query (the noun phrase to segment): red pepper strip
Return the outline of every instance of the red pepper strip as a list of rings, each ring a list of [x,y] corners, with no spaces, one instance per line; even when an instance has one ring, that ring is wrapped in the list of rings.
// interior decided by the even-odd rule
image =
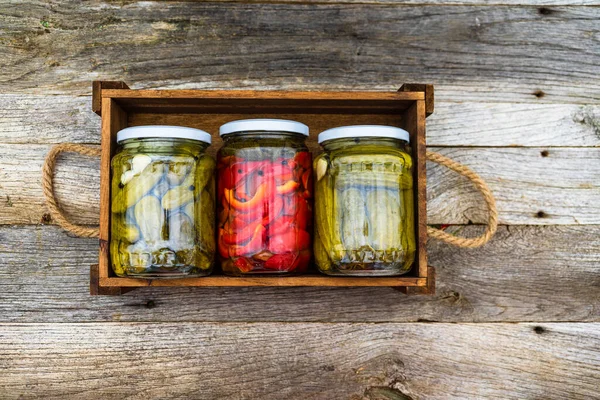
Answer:
[[[272,236],[280,234],[291,228],[295,221],[295,217],[293,216],[282,215],[270,224],[268,228],[268,232],[269,236]]]
[[[310,153],[306,151],[302,151],[297,153],[294,158],[297,163],[303,168],[306,170],[310,168],[311,162],[311,157]]]
[[[247,191],[244,184],[242,184],[233,190],[235,190],[235,197],[236,197],[245,201],[249,201],[251,198],[251,196],[247,195]]]
[[[302,178],[303,188],[306,190],[312,191],[312,172],[311,170],[307,170],[303,173]]]
[[[280,196],[276,196],[272,201],[270,201],[266,204],[267,208],[265,211],[265,215],[263,219],[263,225],[266,226],[270,224],[281,214],[283,207],[284,203],[284,199]]]
[[[247,211],[257,207],[257,206],[262,205],[265,193],[267,190],[267,184],[263,182],[259,187],[254,197],[246,202],[242,202],[236,199],[233,194],[231,189],[224,189],[225,197],[233,209]]]
[[[246,225],[243,229],[236,229],[232,231],[225,231],[223,235],[223,242],[228,245],[240,245],[247,242],[252,238],[257,226],[260,222],[260,220],[254,223]]]
[[[229,249],[227,245],[223,242],[224,229],[220,229],[219,231],[218,248],[219,253],[222,258],[229,258]]]
[[[232,155],[228,156],[226,156],[218,157],[218,161],[217,159],[219,165],[224,165],[226,166],[232,164],[236,162],[236,156]]]
[[[298,258],[298,254],[289,252],[288,253],[276,254],[272,256],[263,264],[265,269],[269,269],[273,270],[284,271],[289,270],[295,263]]]
[[[244,180],[248,179],[249,175],[256,171],[263,171],[263,174],[267,172],[271,171],[270,164],[272,164],[268,161],[256,161],[252,162],[244,162],[238,163],[231,165],[231,172],[233,176],[233,180],[234,186],[241,184]]]
[[[309,250],[305,250],[305,251],[300,252],[293,266],[288,271],[290,272],[296,270],[294,271],[301,272],[305,272],[308,268],[311,258],[311,254]]]
[[[307,200],[298,197],[297,208],[296,217],[295,215],[296,224],[299,229],[306,230],[308,224],[311,219],[311,214],[308,208]]]
[[[252,238],[247,244],[243,246],[233,245],[229,247],[229,255],[232,257],[237,257],[254,253],[258,252],[262,250],[264,244],[264,240],[266,236],[266,229],[260,224],[255,228],[254,234]]]
[[[230,216],[229,221],[229,227],[231,232],[234,232],[236,230],[242,229],[249,224],[253,224],[254,222],[258,222],[262,221],[263,217],[263,212],[262,208],[258,208],[255,212],[247,214],[239,213],[234,213]]]
[[[269,237],[269,251],[276,254],[307,249],[310,244],[310,236],[306,231],[298,229],[294,227],[290,227],[290,229],[280,234]]]
[[[301,195],[297,194],[297,195],[288,196],[284,196],[284,201],[285,199],[283,213],[284,215],[288,215],[295,216],[297,213],[298,204],[300,201],[304,201],[304,200]]]
[[[295,181],[291,180],[282,185],[276,187],[276,191],[278,194],[282,194],[282,195],[290,193],[297,189],[299,187],[299,183]]]
[[[246,258],[244,257],[240,257],[235,260],[234,264],[240,271],[245,273],[250,271],[254,269],[254,267],[253,263]]]
[[[275,182],[278,186],[290,180],[294,179],[294,174],[292,170],[288,170],[290,171],[285,171],[280,174],[274,174],[275,178]]]

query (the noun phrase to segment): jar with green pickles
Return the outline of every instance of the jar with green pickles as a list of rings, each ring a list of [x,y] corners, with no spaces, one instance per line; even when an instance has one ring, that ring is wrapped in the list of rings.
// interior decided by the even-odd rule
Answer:
[[[118,150],[111,163],[111,227],[110,250],[112,268],[116,275],[122,277],[159,278],[170,278],[208,275],[212,272],[215,250],[215,162],[205,151],[211,142],[211,135],[198,129],[173,126],[140,126],[123,129],[117,133]]]
[[[405,130],[389,126],[349,126],[331,129],[321,133],[318,140],[325,151],[314,160],[315,188],[315,222],[314,255],[319,271],[329,275],[368,276],[391,276],[404,274],[409,271],[414,261],[416,248],[415,240],[412,159],[408,151],[409,135]]]

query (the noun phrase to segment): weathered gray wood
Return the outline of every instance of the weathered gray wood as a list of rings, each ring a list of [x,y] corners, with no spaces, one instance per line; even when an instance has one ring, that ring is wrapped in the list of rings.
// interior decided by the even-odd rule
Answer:
[[[464,103],[440,102],[435,104],[435,111],[427,120],[427,146],[600,146],[600,107],[588,105],[589,106],[558,104],[524,104]]]
[[[434,114],[427,119],[427,142],[429,146],[600,146],[600,106],[588,106],[564,104],[531,104],[477,103],[471,102],[463,103],[445,102],[436,102]],[[91,111],[90,97],[28,95],[20,94],[0,94],[0,143],[43,144],[66,142],[91,143],[99,144],[100,118]]]
[[[392,398],[435,399],[459,398],[516,399],[531,398],[558,399],[597,399],[600,374],[600,324],[555,323],[551,324],[371,324],[275,323],[240,324],[191,323],[163,324],[141,323],[104,323],[82,324],[0,324],[0,390],[5,398],[81,399],[144,398],[341,399],[366,400],[383,399],[376,394],[387,392]]]
[[[337,322],[344,321],[397,322],[426,320],[450,322],[579,321],[600,321],[600,226],[502,227],[491,243],[480,249],[458,249],[435,241],[428,246],[430,264],[436,267],[436,294],[432,296],[408,296],[389,288],[141,288],[120,297],[89,297],[89,265],[97,262],[98,240],[69,237],[57,227],[47,226],[0,227],[0,322],[179,321],[320,321]],[[461,230],[459,234],[474,235],[483,230],[472,225]]]
[[[425,7],[419,5],[383,6],[336,4],[230,4],[183,2],[132,2],[125,7],[104,3],[44,3],[25,1],[0,4],[0,54],[0,91],[7,93],[89,94],[91,79],[126,80],[136,88],[217,88],[356,89],[361,88],[394,90],[402,82],[426,82],[435,84],[437,100],[599,103],[600,99],[600,50],[596,40],[599,30],[600,7],[541,7],[519,6],[493,7],[434,5]]]
[[[472,168],[486,180],[496,197],[501,224],[600,224],[600,148],[432,148]],[[0,145],[0,224],[23,224],[40,223],[46,211],[40,183],[43,160],[50,146],[44,145],[18,145]],[[487,210],[479,194],[466,179],[440,166],[428,163],[428,221],[432,224],[466,224],[470,221],[480,223],[487,221]],[[55,182],[56,196],[74,222],[87,224],[97,224],[99,212],[99,162],[95,159],[74,155],[66,155],[59,160]]]

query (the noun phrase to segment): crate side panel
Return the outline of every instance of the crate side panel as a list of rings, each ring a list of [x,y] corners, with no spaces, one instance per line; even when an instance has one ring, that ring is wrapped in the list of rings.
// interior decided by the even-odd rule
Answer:
[[[99,241],[100,245],[99,264],[99,277],[102,278],[108,277],[112,272],[109,260],[110,222],[110,181],[111,177],[110,164],[116,145],[116,133],[121,129],[127,126],[127,114],[112,100],[108,98],[103,98],[102,103],[101,153],[100,176],[100,232]]]
[[[404,128],[409,132],[413,159],[413,178],[416,189],[415,194],[415,231],[417,250],[415,265],[419,277],[427,277],[427,265],[426,244],[427,240],[426,203],[426,150],[425,127],[425,101],[417,101],[414,105],[405,112],[404,121]]]

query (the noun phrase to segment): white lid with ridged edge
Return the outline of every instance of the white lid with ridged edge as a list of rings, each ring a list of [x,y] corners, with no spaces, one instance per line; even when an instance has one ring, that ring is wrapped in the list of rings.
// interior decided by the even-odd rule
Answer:
[[[345,126],[328,129],[318,135],[318,143],[322,143],[329,140],[344,138],[370,137],[385,138],[391,138],[403,140],[410,143],[408,131],[396,127],[381,125],[354,125],[352,126]]]
[[[308,137],[309,133],[309,129],[307,125],[296,121],[280,119],[246,119],[228,122],[220,127],[220,135],[223,136],[229,134],[240,132],[258,132],[262,131],[298,133]]]
[[[167,138],[186,139],[200,141],[206,143],[211,144],[211,135],[208,133],[199,129],[180,126],[156,125],[149,125],[145,126],[140,126],[124,128],[117,133],[117,143],[121,142],[125,140],[139,138]]]

